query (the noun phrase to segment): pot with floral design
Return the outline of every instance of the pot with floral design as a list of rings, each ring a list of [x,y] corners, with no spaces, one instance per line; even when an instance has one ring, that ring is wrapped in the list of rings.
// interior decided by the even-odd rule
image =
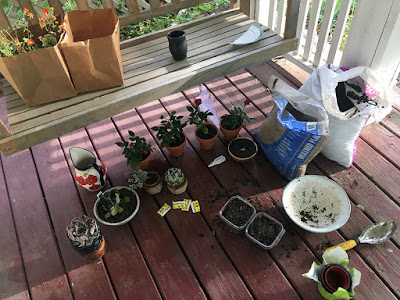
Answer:
[[[98,191],[106,185],[107,177],[107,169],[100,160],[99,161],[91,151],[78,147],[72,147],[69,151],[72,162],[75,168],[75,179],[78,184],[89,191]]]

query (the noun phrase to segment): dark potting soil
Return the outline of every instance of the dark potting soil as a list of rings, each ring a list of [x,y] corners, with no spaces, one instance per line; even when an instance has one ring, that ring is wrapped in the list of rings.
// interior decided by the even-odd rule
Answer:
[[[222,117],[221,118],[221,126],[225,129],[230,130],[234,130],[239,128],[240,126],[240,124],[238,124],[235,126],[231,126],[231,123],[229,122],[230,116],[224,116]]]
[[[347,96],[346,93],[345,86],[344,82],[339,82],[336,88],[336,96],[339,109],[341,112],[345,112],[355,106],[354,105]]]
[[[238,139],[233,141],[232,141],[229,147],[229,149],[233,155],[239,158],[245,158],[250,157],[256,152],[256,148],[255,144],[251,141],[246,139]]]
[[[240,227],[246,224],[247,221],[249,220],[253,213],[253,209],[248,205],[242,201],[236,198],[234,198],[227,205],[222,213],[223,216],[232,223],[237,226]]]
[[[200,138],[205,140],[213,138],[215,135],[216,137],[217,132],[216,128],[210,125],[206,125],[207,129],[208,129],[208,133],[206,134],[204,134],[204,132],[200,130],[197,130],[196,135]]]
[[[158,179],[158,178],[157,174],[153,173],[148,173],[148,177],[145,182],[147,185],[151,185],[156,183]]]
[[[281,231],[281,227],[275,222],[267,217],[263,215],[259,215],[252,221],[248,228],[248,233],[257,240],[262,243],[268,246],[272,244]]]
[[[172,141],[170,145],[167,146],[169,147],[176,147],[181,145],[185,140],[185,136],[181,133],[180,132],[180,136],[177,140],[176,138],[173,142]]]
[[[126,189],[120,189],[119,192],[120,197],[121,201],[124,197],[129,197],[130,201],[126,203],[120,203],[119,206],[123,208],[123,212],[119,213],[114,216],[110,216],[109,218],[105,218],[104,215],[108,212],[102,208],[100,204],[97,208],[97,209],[99,217],[103,220],[110,223],[117,223],[122,221],[129,217],[133,212],[136,208],[137,204],[137,200],[135,195],[130,191]]]

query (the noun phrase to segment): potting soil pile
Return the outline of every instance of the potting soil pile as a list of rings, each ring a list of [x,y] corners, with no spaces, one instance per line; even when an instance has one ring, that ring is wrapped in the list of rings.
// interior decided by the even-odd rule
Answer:
[[[279,172],[286,178],[290,180],[294,178],[305,174],[308,163],[321,151],[327,140],[329,135],[328,128],[328,116],[321,103],[302,93],[296,90],[274,76],[271,76],[269,80],[268,85],[272,93],[273,99],[276,104],[269,116],[263,123],[256,134],[256,139],[265,155]]]
[[[329,127],[330,137],[322,152],[324,156],[346,167],[350,167],[354,159],[356,148],[356,141],[364,126],[381,121],[391,110],[391,103],[389,93],[385,86],[380,83],[373,70],[367,67],[359,67],[348,69],[344,69],[329,65],[325,65],[314,71],[310,77],[299,90],[301,92],[311,97],[319,102],[326,109],[329,119]]]

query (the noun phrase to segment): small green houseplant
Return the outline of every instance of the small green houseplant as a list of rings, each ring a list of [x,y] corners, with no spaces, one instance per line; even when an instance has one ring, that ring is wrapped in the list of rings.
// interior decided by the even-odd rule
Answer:
[[[105,253],[105,241],[95,220],[84,215],[85,216],[74,218],[71,222],[66,228],[67,236],[69,239],[73,248],[87,261],[95,261],[102,257]]]
[[[130,221],[137,212],[139,208],[139,198],[137,194],[133,189],[126,187],[115,187],[108,190],[103,193],[101,192],[97,195],[98,197],[94,207],[94,213],[97,219],[102,223],[106,225],[113,225],[115,226],[122,225]]]
[[[186,178],[181,169],[172,167],[174,168],[169,168],[165,174],[165,181],[167,184],[168,189],[174,194],[180,194],[184,192],[185,192],[186,188],[187,188],[188,182]]]
[[[167,149],[173,157],[180,157],[184,151],[184,147],[186,143],[186,137],[183,132],[183,128],[187,125],[187,121],[183,122],[182,121],[183,116],[177,116],[176,111],[172,111],[168,119],[161,114],[161,122],[160,126],[155,126],[150,128],[156,132],[156,138],[161,142],[160,146],[161,148],[166,147]]]
[[[195,137],[199,142],[201,147],[206,150],[210,150],[214,147],[218,132],[218,130],[216,126],[212,124],[208,123],[208,116],[211,116],[212,114],[209,110],[201,111],[199,106],[201,105],[201,99],[195,99],[195,107],[187,106],[187,110],[190,112],[189,119],[189,123],[196,125]]]
[[[246,106],[250,104],[250,100],[246,99],[242,105],[238,106],[232,105],[232,108],[228,112],[228,113],[222,116],[220,122],[220,127],[225,139],[230,141],[237,137],[242,126],[244,122],[250,123],[252,119],[248,117],[245,110]]]
[[[130,184],[130,188],[135,189],[143,188],[147,193],[153,195],[158,193],[161,191],[163,184],[158,173],[156,172],[149,172],[142,170],[139,168],[135,168],[132,174],[132,178],[128,179],[128,182],[132,184]]]
[[[146,139],[136,136],[134,132],[128,130],[129,136],[130,134],[129,141],[122,142],[118,142],[115,144],[122,148],[123,148],[123,154],[127,160],[127,165],[133,168],[138,166],[144,170],[148,169],[150,161],[151,153],[153,150],[150,143],[147,142]]]

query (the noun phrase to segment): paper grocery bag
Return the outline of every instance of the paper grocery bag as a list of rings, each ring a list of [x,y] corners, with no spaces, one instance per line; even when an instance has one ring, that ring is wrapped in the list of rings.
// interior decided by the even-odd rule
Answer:
[[[65,18],[65,33],[59,45],[65,59],[75,87],[79,93],[118,86],[124,84],[119,37],[119,20],[113,9],[98,9],[94,10],[67,11]]]
[[[66,65],[59,49],[55,46],[41,49],[8,57],[0,57],[0,71],[10,84],[29,106],[41,104],[57,100],[71,97],[77,94],[73,85]],[[37,25],[28,27],[36,37],[46,33]]]

